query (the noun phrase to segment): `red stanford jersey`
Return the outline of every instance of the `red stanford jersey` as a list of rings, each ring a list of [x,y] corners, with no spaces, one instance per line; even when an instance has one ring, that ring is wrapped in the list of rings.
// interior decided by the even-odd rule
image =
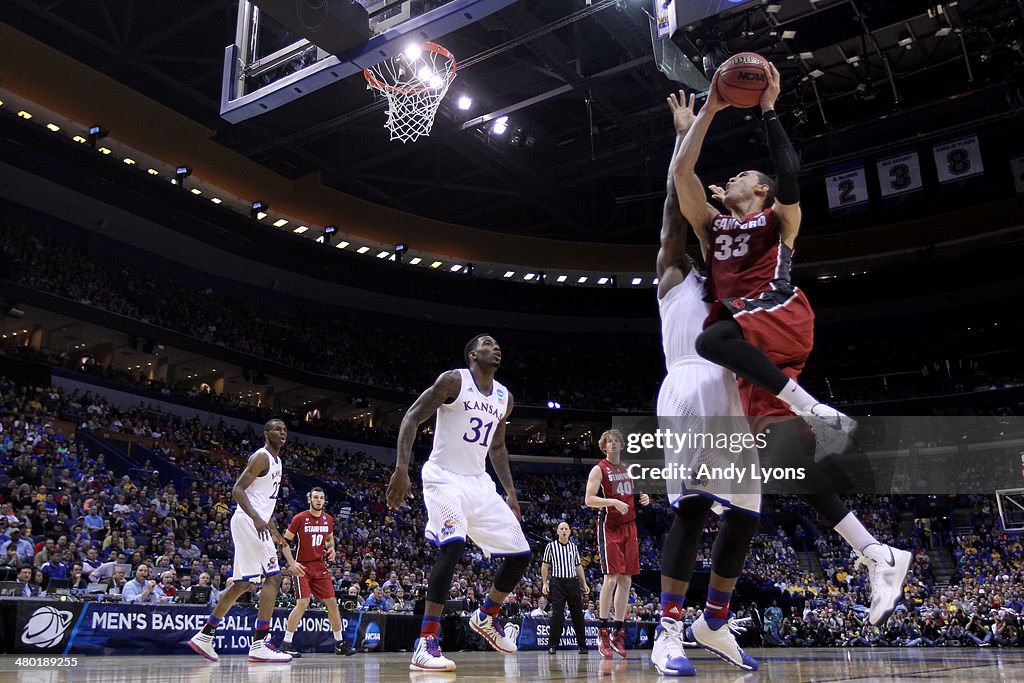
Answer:
[[[771,282],[781,279],[789,281],[792,251],[781,242],[778,219],[770,207],[760,212],[748,215],[741,220],[729,215],[719,214],[712,223],[708,259],[709,274],[714,298],[749,297],[772,289]]]
[[[296,536],[298,548],[295,560],[300,563],[323,563],[325,559],[325,542],[333,533],[333,520],[331,516],[323,511],[319,517],[310,514],[308,510],[295,515],[288,528]]]
[[[632,479],[627,470],[627,466],[622,463],[614,464],[604,458],[598,464],[602,473],[600,488],[601,497],[620,500],[628,505],[629,509],[625,515],[621,514],[613,507],[599,508],[599,523],[614,526],[635,520],[635,503]]]

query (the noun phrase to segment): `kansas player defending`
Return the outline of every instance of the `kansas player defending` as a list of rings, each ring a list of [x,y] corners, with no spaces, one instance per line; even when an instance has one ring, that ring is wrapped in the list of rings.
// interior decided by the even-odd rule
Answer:
[[[687,133],[670,167],[683,215],[695,230],[707,263],[715,303],[696,345],[698,354],[737,373],[744,410],[761,432],[769,421],[778,423],[766,430],[769,440],[761,458],[788,461],[801,450],[801,425],[788,418],[794,412],[810,422],[820,443],[817,453],[843,450],[853,423],[848,417],[812,397],[795,382],[812,348],[814,315],[804,293],[790,283],[791,259],[802,216],[799,200],[799,160],[773,108],[780,91],[780,76],[774,65],[769,65],[769,85],[760,98],[770,155],[778,174],[778,182],[759,171],[744,171],[731,178],[724,189],[713,185],[711,191],[730,213],[722,215],[706,201],[704,188],[694,169],[714,114],[729,106],[718,93],[716,73],[706,103]],[[811,490],[830,492],[805,498],[855,550],[870,572],[872,592],[869,618],[873,624],[882,623],[897,605],[912,555],[879,543],[821,477]],[[672,96],[670,106],[681,106]]]
[[[683,605],[710,510],[720,515],[719,530],[713,545],[707,607],[692,627],[693,637],[703,647],[744,670],[756,670],[759,663],[740,649],[728,625],[730,596],[742,570],[751,540],[759,528],[760,495],[757,490],[731,491],[724,485],[698,487],[671,480],[667,485],[670,503],[675,513],[663,547],[661,586],[661,617],[651,655],[652,663],[663,676],[693,676],[696,671],[684,652]],[[711,307],[706,301],[705,282],[686,255],[687,224],[681,213],[672,177],[669,173],[656,269],[659,281],[657,294],[662,325],[662,339],[667,373],[658,395],[657,414],[674,431],[689,429],[698,432],[747,431],[734,373],[697,355],[696,342]],[[736,454],[689,449],[678,464],[695,469],[698,463],[726,465],[741,458]],[[679,150],[683,137],[693,121],[694,95],[686,102],[670,101],[677,135],[675,151]],[[678,456],[666,451],[666,464]],[[753,461],[756,455],[752,450],[746,455]]]
[[[223,592],[205,626],[189,642],[190,648],[212,661],[219,659],[213,645],[213,637],[217,627],[240,596],[250,589],[251,584],[262,584],[256,624],[248,657],[249,662],[290,662],[293,657],[277,650],[269,641],[270,621],[283,575],[278,560],[277,545],[285,544],[272,519],[281,483],[282,463],[280,455],[289,434],[283,420],[273,419],[264,425],[265,445],[251,455],[245,468],[233,487],[232,494],[237,506],[230,523],[232,540],[235,548],[229,587]]]
[[[624,621],[627,615],[632,576],[640,573],[638,540],[635,519],[635,502],[632,479],[625,464],[619,461],[624,440],[620,431],[613,429],[604,432],[599,439],[599,446],[606,458],[593,467],[588,477],[584,504],[598,509],[597,534],[600,561],[604,579],[599,596],[599,611],[600,623],[598,643],[599,651],[603,658],[611,658],[613,651],[626,658]],[[614,627],[609,631],[610,611],[614,603],[615,615]],[[640,494],[640,505],[648,505],[651,499],[646,494]]]
[[[284,534],[286,542],[296,541],[297,549],[294,560],[288,553],[289,567],[296,578],[298,597],[295,606],[288,617],[284,639],[281,651],[294,657],[301,657],[301,653],[293,644],[294,634],[313,597],[324,602],[335,640],[335,654],[350,656],[356,652],[344,642],[341,617],[332,578],[327,565],[335,559],[334,523],[332,516],[325,511],[325,494],[322,488],[315,486],[307,496],[309,508],[295,515]]]
[[[413,404],[402,420],[398,439],[396,467],[386,491],[388,508],[399,509],[411,495],[408,468],[418,426],[437,413],[432,452],[422,469],[423,495],[427,511],[426,538],[437,545],[439,552],[429,578],[421,633],[415,644],[410,670],[453,671],[457,666],[442,654],[438,641],[440,618],[458,561],[469,537],[489,556],[507,556],[495,574],[493,584],[482,606],[471,616],[470,627],[494,649],[506,655],[517,652],[517,643],[506,637],[498,617],[502,603],[519,582],[528,567],[532,553],[519,521],[520,513],[505,443],[505,425],[513,408],[513,398],[506,388],[493,377],[501,362],[501,349],[490,335],[479,335],[468,342],[464,354],[468,369],[446,371]],[[498,494],[493,481],[484,469],[488,457],[506,494],[504,501]]]

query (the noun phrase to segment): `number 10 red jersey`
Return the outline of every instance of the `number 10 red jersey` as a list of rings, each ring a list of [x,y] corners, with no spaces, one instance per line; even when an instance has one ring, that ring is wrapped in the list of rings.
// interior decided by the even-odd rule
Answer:
[[[296,536],[298,548],[295,560],[300,563],[325,563],[325,542],[333,533],[333,518],[324,511],[318,518],[306,510],[294,516],[288,528]]]

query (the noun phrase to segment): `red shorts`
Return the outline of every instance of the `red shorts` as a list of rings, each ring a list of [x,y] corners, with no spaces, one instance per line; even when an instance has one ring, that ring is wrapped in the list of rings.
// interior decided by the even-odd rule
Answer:
[[[740,325],[745,339],[763,352],[790,379],[796,380],[805,365],[813,346],[814,314],[806,297],[800,289],[794,287],[789,290],[773,290],[747,297],[729,297],[715,303],[705,323],[705,328],[712,323],[730,316]],[[767,390],[750,383],[740,378],[738,387],[745,414],[751,419],[751,429],[757,434],[773,420],[764,418],[779,416],[793,417],[789,406]]]
[[[327,600],[335,597],[335,591],[331,575],[325,564],[321,563],[301,564],[305,572],[305,576],[296,577],[298,589],[297,594],[298,599],[313,597],[320,600]]]
[[[635,521],[631,521],[622,524],[614,525],[609,525],[598,522],[597,535],[601,569],[604,574],[613,574],[636,575],[640,573],[640,568],[637,531]]]

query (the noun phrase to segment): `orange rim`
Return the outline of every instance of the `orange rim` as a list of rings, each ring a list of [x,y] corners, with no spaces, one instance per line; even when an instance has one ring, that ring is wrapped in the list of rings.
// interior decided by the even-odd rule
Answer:
[[[382,81],[368,67],[363,69],[364,77],[371,87],[379,90],[405,94],[411,94],[440,89],[427,86],[414,88],[393,86]],[[422,50],[433,52],[445,58],[451,62],[451,67],[445,78],[449,86],[456,74],[457,66],[455,58],[447,49],[440,45],[427,41],[420,46]]]

